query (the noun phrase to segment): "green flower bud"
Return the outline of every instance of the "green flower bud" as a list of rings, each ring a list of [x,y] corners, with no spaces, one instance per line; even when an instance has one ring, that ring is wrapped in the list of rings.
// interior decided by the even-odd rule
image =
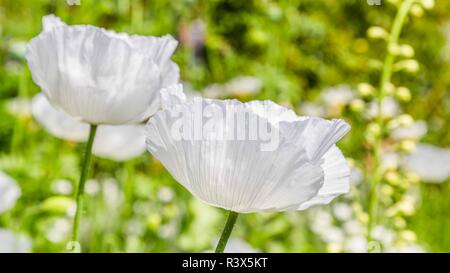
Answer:
[[[389,35],[387,31],[383,28],[378,26],[371,26],[367,31],[367,35],[369,38],[376,39],[387,39]]]

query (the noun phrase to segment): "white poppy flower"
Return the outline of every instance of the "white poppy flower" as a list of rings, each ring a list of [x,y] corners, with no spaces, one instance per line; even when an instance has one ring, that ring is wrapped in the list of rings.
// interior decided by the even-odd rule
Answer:
[[[156,37],[149,37],[117,33],[100,28],[86,25],[68,26],[55,16],[51,15],[43,17],[43,31],[29,42],[26,57],[35,83],[39,85],[51,104],[78,120],[91,124],[106,124],[115,125],[127,123],[137,123],[145,120],[159,109],[159,89],[177,82],[179,73],[177,65],[169,60],[177,45],[177,41],[170,36]]]
[[[236,212],[302,210],[314,205],[330,203],[333,198],[348,191],[350,171],[345,158],[335,144],[342,137],[349,131],[350,126],[340,119],[330,121],[318,118],[299,117],[292,111],[270,101],[242,103],[234,100],[195,99],[174,105],[159,112],[150,119],[147,125],[147,148],[166,167],[173,177],[194,195],[206,203]],[[261,127],[258,133],[251,129],[256,124]],[[261,129],[265,125],[269,135],[262,134]],[[245,129],[245,137],[238,132]]]
[[[0,228],[0,253],[26,253],[31,251],[31,244],[32,246],[31,240],[27,237],[26,236],[17,234],[9,230],[2,228]]]
[[[427,144],[423,144],[419,143],[416,147],[415,151],[408,156],[406,158],[403,163],[407,169],[417,174],[423,181],[427,182],[436,183],[440,183],[446,180],[450,177],[450,149],[441,148],[433,145]]]
[[[0,171],[0,214],[14,207],[17,200],[20,196],[21,192],[20,188],[14,180],[14,179],[4,173]]]
[[[145,152],[145,130],[143,125],[131,125],[120,125],[116,126],[104,125],[99,126],[93,148],[93,152],[96,156],[117,161],[125,161],[139,156]],[[82,142],[87,141],[89,132],[89,125],[85,123],[78,121],[67,114],[54,108],[48,101],[44,94],[40,93],[35,96],[32,100],[31,110],[33,115],[36,119],[48,132],[57,137],[63,139],[78,142]]]

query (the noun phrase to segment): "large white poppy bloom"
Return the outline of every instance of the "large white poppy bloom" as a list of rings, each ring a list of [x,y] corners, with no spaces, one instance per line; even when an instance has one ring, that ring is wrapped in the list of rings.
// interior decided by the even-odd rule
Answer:
[[[98,128],[96,137],[94,141],[93,152],[96,156],[117,161],[125,161],[139,156],[145,152],[145,130],[143,125],[137,125],[131,124],[129,125],[118,125],[114,126],[108,125],[102,125]],[[48,101],[44,94],[40,93],[35,96],[32,100],[31,107],[32,114],[39,123],[51,134],[62,139],[78,142],[82,142],[87,141],[89,132],[89,125],[73,118],[67,114],[54,108]]]
[[[333,198],[348,191],[350,171],[345,158],[335,144],[342,137],[349,131],[350,126],[340,119],[330,121],[318,118],[300,117],[290,110],[269,101],[255,101],[244,103],[232,100],[195,99],[170,106],[154,115],[147,124],[147,148],[166,167],[173,177],[194,195],[208,204],[236,212],[302,210],[314,205],[329,203]],[[255,124],[266,127],[268,134],[255,135],[251,129]],[[245,118],[233,117],[234,113],[245,113]],[[245,136],[234,134],[242,129],[247,132]]]
[[[0,171],[0,214],[14,207],[16,200],[20,197],[21,193],[21,191],[14,179],[4,173]]]
[[[107,124],[114,125],[128,123],[137,123],[145,120],[159,109],[159,90],[164,87],[177,82],[179,73],[178,68],[170,59],[177,45],[177,41],[170,36],[156,37],[147,37],[117,33],[93,26],[83,25],[69,26],[53,15],[43,17],[43,31],[29,42],[26,57],[35,83],[39,85],[51,104],[78,120],[91,124]]]

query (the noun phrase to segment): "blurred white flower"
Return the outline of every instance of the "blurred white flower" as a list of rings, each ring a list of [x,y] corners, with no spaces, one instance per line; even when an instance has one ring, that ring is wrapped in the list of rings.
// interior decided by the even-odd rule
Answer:
[[[381,113],[384,118],[390,118],[395,116],[399,114],[400,112],[400,107],[397,101],[393,97],[389,96],[388,96],[383,99],[382,104],[382,109]],[[372,101],[369,105],[367,109],[366,116],[369,118],[375,118],[378,114],[378,102],[376,101]]]
[[[374,227],[372,231],[372,237],[376,240],[380,242],[385,246],[389,246],[393,244],[396,236],[394,230],[386,228],[385,226],[379,225],[375,227]]]
[[[30,100],[26,98],[23,98],[17,97],[8,101],[7,108],[9,112],[18,116],[30,116],[31,112]]]
[[[72,193],[72,183],[69,181],[65,179],[58,179],[54,181],[53,182],[51,186],[52,192],[56,194],[68,195]]]
[[[81,0],[66,0],[67,4],[70,5],[79,5],[81,4]]]
[[[325,104],[326,107],[333,107],[337,105],[345,105],[351,102],[351,101],[354,97],[354,94],[350,87],[346,85],[337,85],[339,86],[330,87],[324,90],[321,94],[322,99]]]
[[[98,194],[100,191],[100,185],[98,181],[94,179],[90,179],[86,181],[86,183],[85,192],[89,195],[93,196]]]
[[[58,243],[63,241],[66,240],[71,230],[71,225],[70,221],[66,218],[61,218],[61,217],[53,220],[46,231],[46,238],[50,241],[54,243]]]
[[[343,232],[340,228],[333,226],[331,227],[329,227],[326,231],[321,234],[321,238],[324,242],[329,243],[340,243],[344,242],[345,238],[345,236]]]
[[[361,182],[364,178],[363,173],[361,169],[357,167],[351,167],[350,178],[350,184],[354,186],[355,186],[361,183]]]
[[[246,242],[242,240],[234,238],[231,238],[228,242],[225,248],[224,253],[258,253],[259,251],[255,249]]]
[[[364,226],[358,221],[353,219],[344,223],[343,228],[347,234],[351,235],[355,235],[362,234],[365,230],[365,226]]]
[[[406,168],[415,173],[425,182],[438,183],[444,182],[446,180],[450,177],[450,148],[441,148],[433,145],[427,144],[422,144],[418,143],[416,147],[415,151],[406,157],[403,164]]]
[[[426,252],[424,248],[420,245],[415,243],[406,243],[408,244],[404,244],[396,245],[392,246],[386,249],[385,251],[389,253],[424,253]]]
[[[170,59],[177,45],[177,41],[170,36],[156,37],[148,37],[119,33],[88,25],[68,26],[57,17],[53,15],[43,17],[43,31],[29,42],[26,55],[34,82],[39,85],[51,104],[78,120],[93,124],[107,124],[114,125],[128,123],[137,123],[145,120],[159,109],[159,90],[178,81],[179,68]]]
[[[300,105],[300,111],[303,115],[310,116],[321,117],[325,116],[325,110],[323,106],[317,103],[305,102]]]
[[[349,204],[340,202],[341,203],[336,203],[332,206],[333,212],[333,213],[338,220],[343,221],[347,221],[351,219],[352,217],[353,212],[352,208]]]
[[[290,110],[269,101],[254,101],[247,103],[242,103],[235,100],[214,100],[207,99],[183,102],[160,111],[150,119],[147,125],[147,146],[149,151],[162,162],[175,179],[194,195],[208,204],[237,212],[302,210],[314,205],[327,204],[339,195],[348,192],[350,171],[346,160],[335,143],[350,130],[350,126],[340,119],[330,121],[318,118],[300,117]],[[271,145],[266,149],[260,148],[268,141],[260,138],[252,139],[247,135],[240,139],[233,134],[231,140],[227,134],[249,127],[252,120],[266,125],[271,133],[270,137],[279,137],[278,145]],[[179,138],[175,130],[182,122],[183,132],[204,135],[199,140]],[[245,117],[249,119],[236,122],[229,117],[236,113],[245,113]],[[206,113],[198,122],[206,122],[204,128],[199,128],[191,121],[198,120],[198,113]],[[183,118],[178,116],[183,112]]]
[[[32,242],[31,241],[27,236],[15,233],[9,230],[2,228],[0,228],[0,253],[27,253],[31,251]]]
[[[223,86],[215,83],[216,84],[211,84],[207,86],[203,89],[202,93],[204,96],[204,97],[213,99],[222,98],[226,97],[227,95]]]
[[[93,148],[93,153],[97,156],[117,161],[125,161],[139,156],[145,152],[145,127],[142,125],[120,125],[116,126],[106,125],[101,125],[98,129]],[[89,125],[78,121],[63,112],[56,109],[49,103],[44,94],[40,93],[32,99],[32,114],[41,125],[51,134],[59,138],[78,142],[87,141],[89,130]]]
[[[427,125],[425,121],[421,120],[420,120],[406,126],[402,126],[398,127],[393,130],[392,129],[391,136],[392,138],[397,140],[410,139],[419,139],[423,137],[427,132]]]
[[[39,93],[33,97],[31,105],[31,110],[32,114],[37,121],[50,133],[55,136],[62,139],[79,142],[87,140],[89,132],[89,125],[76,120],[67,114],[61,111],[56,109],[51,105],[46,97],[43,93]]]
[[[0,214],[14,207],[18,198],[21,196],[21,190],[19,186],[17,184],[15,180],[6,174],[0,171]]]
[[[93,152],[96,156],[117,161],[126,161],[141,155],[146,151],[145,138],[145,125],[122,125],[120,126],[99,126],[98,132],[94,141]]]
[[[259,78],[255,77],[247,76],[239,76],[235,78],[234,78],[227,83],[225,84],[224,88],[226,93],[232,96],[253,96],[257,94],[261,91],[262,87],[262,82]]]
[[[362,235],[358,235],[350,237],[350,239],[346,240],[344,248],[346,252],[355,253],[363,253],[367,252],[367,242],[366,238]]]
[[[401,161],[401,157],[399,153],[395,152],[383,152],[381,156],[381,161],[380,165],[381,169],[386,170],[390,170],[397,169],[400,165]]]
[[[101,182],[103,192],[103,196],[105,200],[106,205],[107,205],[111,208],[117,208],[120,204],[122,200],[122,193],[118,185],[118,181],[112,178],[108,178]]]
[[[169,187],[162,187],[157,193],[158,199],[162,201],[163,202],[169,202],[173,200],[175,194],[173,190]]]

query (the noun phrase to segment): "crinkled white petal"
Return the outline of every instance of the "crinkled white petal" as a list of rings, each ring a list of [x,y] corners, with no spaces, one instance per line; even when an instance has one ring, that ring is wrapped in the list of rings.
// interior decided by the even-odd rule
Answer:
[[[303,210],[316,205],[322,205],[330,203],[333,199],[340,195],[348,192],[350,188],[350,168],[345,158],[337,146],[333,145],[333,146],[323,157],[324,161],[321,165],[324,172],[325,177],[323,185],[320,189],[317,195],[311,199],[300,205],[299,210]]]
[[[31,251],[31,247],[32,243],[30,239],[26,236],[18,234],[6,229],[2,228],[0,228],[0,253],[27,253]]]
[[[77,119],[92,124],[109,124],[114,125],[128,123],[135,123],[145,120],[159,108],[154,106],[159,96],[158,92],[163,86],[175,83],[178,79],[178,67],[169,59],[178,44],[171,36],[155,37],[147,37],[114,32],[91,26],[68,26],[55,17],[43,17],[44,29],[42,33],[29,42],[26,57],[35,83],[39,85],[49,100],[51,104]]]
[[[422,144],[418,143],[415,150],[411,155],[407,156],[403,163],[404,166],[411,171],[415,172],[424,182],[439,183],[446,181],[450,176],[450,149],[443,148],[428,144]]]
[[[17,200],[21,195],[21,190],[14,179],[4,173],[0,171],[0,214],[4,213],[4,212],[9,210],[15,206]]]
[[[342,121],[323,121],[323,126],[319,126],[319,121],[304,117],[298,117],[292,111],[268,101],[243,103],[233,100],[208,100],[195,99],[164,109],[151,118],[147,126],[147,148],[155,157],[159,159],[172,175],[179,182],[193,194],[205,202],[215,206],[239,212],[295,210],[318,195],[324,183],[327,171],[330,184],[323,188],[322,194],[335,196],[343,192],[348,183],[349,170],[347,164],[328,162],[332,160],[342,161],[342,155],[335,152],[326,157],[324,156],[328,151],[348,130],[348,126]],[[259,136],[250,138],[250,133],[239,139],[237,132],[241,129],[247,132],[255,124],[259,124],[264,124],[271,134],[270,139]],[[245,118],[228,118],[227,113],[245,112]],[[262,145],[274,140],[278,136],[278,145],[273,145],[268,149],[263,149]],[[304,144],[292,139],[293,130],[305,140]],[[292,128],[277,125],[281,123],[296,123]],[[310,138],[320,139],[318,143]],[[224,138],[230,136],[230,131],[233,138]],[[305,131],[306,128],[315,132]],[[345,168],[342,172],[338,167]],[[311,143],[317,144],[311,148]]]

